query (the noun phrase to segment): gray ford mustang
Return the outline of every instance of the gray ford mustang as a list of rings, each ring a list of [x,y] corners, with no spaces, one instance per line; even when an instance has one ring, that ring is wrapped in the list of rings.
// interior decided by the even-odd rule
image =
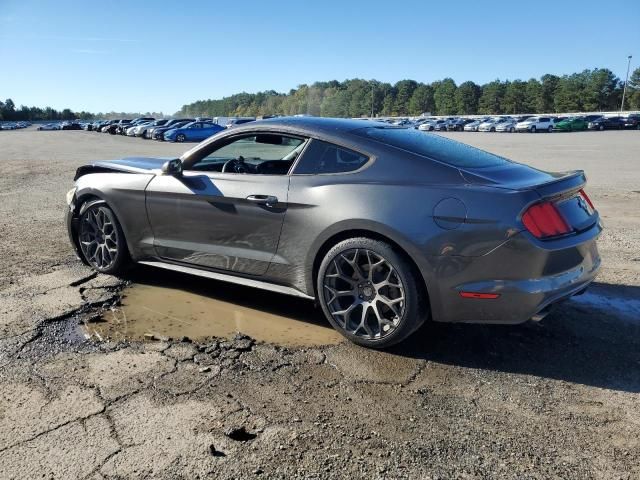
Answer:
[[[428,318],[438,321],[515,324],[544,317],[553,303],[583,292],[596,275],[601,261],[595,243],[602,229],[598,214],[583,189],[586,181],[583,171],[550,174],[436,135],[370,121],[315,118],[280,118],[250,123],[216,134],[176,159],[134,158],[96,162],[78,168],[74,187],[68,194],[67,225],[71,241],[80,259],[101,273],[118,274],[134,262],[318,300],[329,322],[347,338],[366,347],[383,348],[405,339]]]

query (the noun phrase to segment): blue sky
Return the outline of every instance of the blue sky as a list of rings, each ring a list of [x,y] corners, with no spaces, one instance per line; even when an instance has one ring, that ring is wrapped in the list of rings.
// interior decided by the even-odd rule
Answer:
[[[117,0],[100,1],[34,0],[0,0],[0,98],[12,97],[16,103],[93,111],[162,111],[168,114],[195,100],[221,97],[242,91],[253,92],[270,89],[286,92],[300,84],[321,80],[360,78],[394,82],[407,78],[428,82],[451,76],[458,83],[469,79],[481,83],[496,79],[526,79],[548,73],[563,74],[596,67],[608,67],[618,76],[625,77],[627,55],[633,54],[632,69],[640,62],[640,1],[506,1],[346,1],[325,0],[318,2],[293,1]]]

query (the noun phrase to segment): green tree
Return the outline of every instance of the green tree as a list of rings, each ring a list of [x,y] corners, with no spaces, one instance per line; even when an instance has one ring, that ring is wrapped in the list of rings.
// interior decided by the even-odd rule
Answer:
[[[537,109],[536,109],[538,113],[551,113],[555,111],[554,108],[555,104],[554,102],[556,90],[560,80],[558,76],[548,74],[541,77],[541,87],[540,94],[538,98]]]
[[[528,80],[525,87],[524,111],[528,113],[538,113],[538,105],[539,105],[542,88],[541,83],[537,79],[533,78]]]
[[[509,114],[527,113],[526,87],[526,83],[520,80],[515,80],[507,83],[506,82],[504,94],[501,105],[502,112]]]
[[[435,104],[434,103],[434,92],[430,85],[420,83],[414,91],[409,103],[409,113],[412,115],[422,115],[420,114],[434,111]]]
[[[582,95],[582,108],[587,111],[604,111],[616,109],[619,105],[618,99],[621,92],[621,81],[608,69],[595,69],[591,71],[584,72],[584,89]]]
[[[640,110],[640,67],[635,69],[629,79],[627,89],[627,95],[625,101],[625,106],[633,110]]]
[[[394,110],[397,115],[409,115],[410,106],[409,104],[412,96],[417,87],[417,82],[412,80],[403,80],[396,83],[394,87],[397,93],[396,93],[394,105]]]
[[[482,86],[482,92],[478,106],[478,113],[491,115],[503,113],[501,105],[504,96],[505,86],[499,79]]]
[[[588,74],[586,71],[581,73],[575,73],[571,75],[565,75],[560,78],[554,97],[554,112],[577,112],[582,110],[583,106],[583,95]]]
[[[453,115],[456,111],[456,104],[455,100],[456,84],[451,78],[446,78],[434,86],[434,99],[436,114],[439,115]]]
[[[467,81],[460,84],[456,90],[454,96],[457,114],[465,115],[476,114],[478,110],[478,104],[481,93],[481,87],[471,81]]]

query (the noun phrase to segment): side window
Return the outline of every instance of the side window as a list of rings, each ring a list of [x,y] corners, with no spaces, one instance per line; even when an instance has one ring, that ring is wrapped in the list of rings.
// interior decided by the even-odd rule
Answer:
[[[544,118],[540,118],[540,122],[548,122],[550,121],[549,118],[543,117]]]
[[[354,151],[325,142],[313,139],[296,166],[294,174],[317,174],[342,173],[354,171],[362,167],[369,159],[369,158]]]
[[[246,174],[284,175],[288,173],[295,160],[306,144],[305,139],[269,133],[260,133],[237,137],[222,144],[218,143],[211,145],[212,149],[206,152],[204,157],[196,161],[186,169],[191,170],[217,172]]]

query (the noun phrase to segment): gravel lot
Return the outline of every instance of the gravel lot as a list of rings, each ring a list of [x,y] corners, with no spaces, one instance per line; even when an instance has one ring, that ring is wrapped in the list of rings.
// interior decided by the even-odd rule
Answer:
[[[95,320],[101,310],[116,303],[124,280],[93,274],[72,256],[63,223],[64,193],[71,187],[74,169],[88,160],[135,155],[176,156],[188,147],[87,132],[39,132],[31,129],[0,133],[0,473],[0,478],[322,478],[640,478],[640,459],[640,131],[554,134],[497,134],[451,133],[446,135],[545,170],[585,169],[590,180],[588,190],[607,227],[600,242],[604,270],[590,292],[559,307],[541,323],[509,327],[461,325],[429,325],[408,342],[388,352],[369,351],[346,343],[322,347],[286,348],[243,337],[202,341],[88,342],[78,332],[78,321]],[[284,314],[300,305],[274,294],[274,308]],[[142,273],[161,283],[164,273]],[[167,273],[167,286],[177,282]]]

